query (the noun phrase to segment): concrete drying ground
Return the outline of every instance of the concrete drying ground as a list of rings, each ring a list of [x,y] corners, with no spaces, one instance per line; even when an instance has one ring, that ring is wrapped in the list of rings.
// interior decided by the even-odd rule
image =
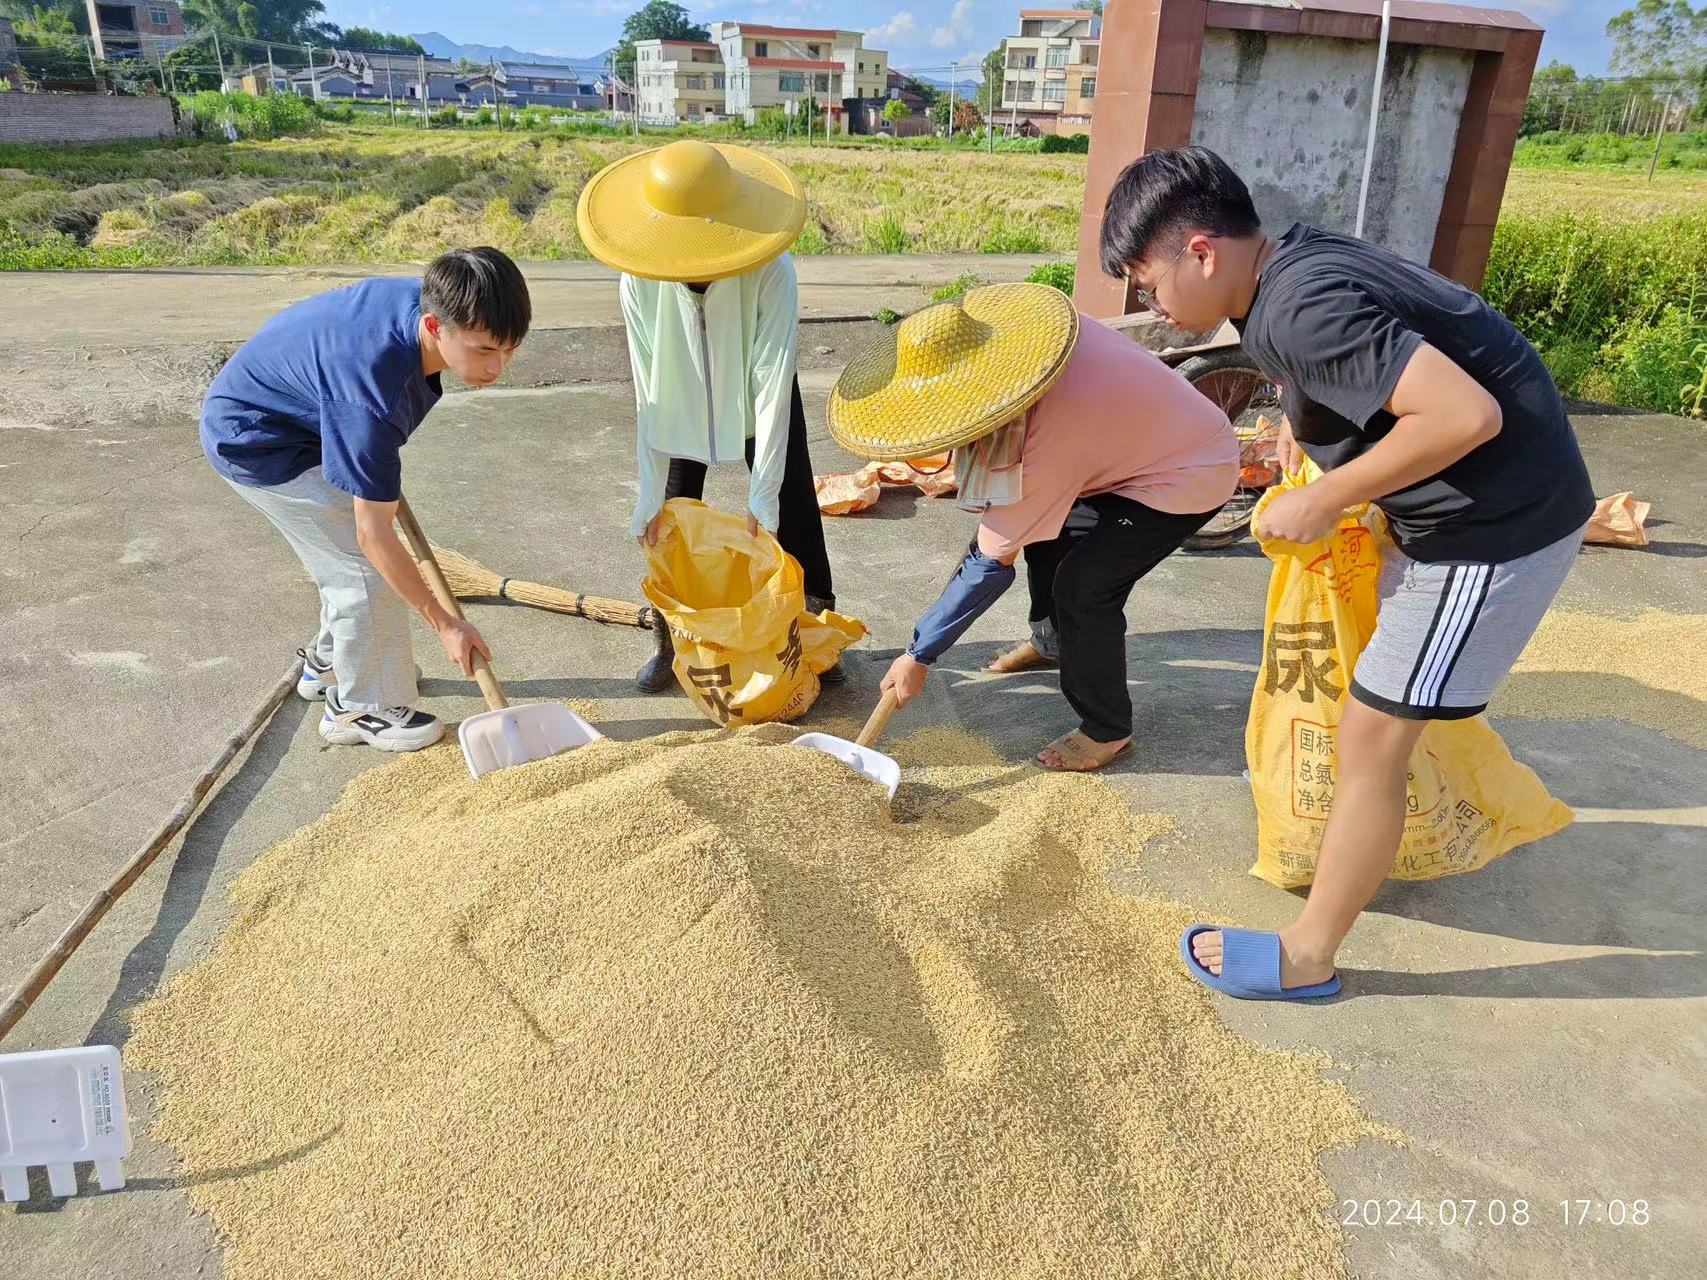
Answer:
[[[1396,1224],[1342,1228],[1353,1273],[1371,1279],[1694,1276],[1707,1252],[1706,1074],[1707,758],[1677,740],[1625,722],[1505,720],[1496,722],[1518,756],[1593,819],[1465,878],[1386,886],[1345,950],[1348,995],[1318,1008],[1219,1003],[1230,1024],[1263,1043],[1325,1051],[1370,1113],[1409,1135],[1404,1148],[1373,1141],[1324,1157],[1336,1195]],[[163,816],[311,632],[315,597],[288,549],[202,462],[193,425],[206,345],[234,342],[278,300],[276,274],[149,277],[35,277],[30,330],[4,356],[0,386],[35,388],[35,414],[0,399],[0,656],[9,671],[0,711],[0,992],[8,988]],[[504,572],[634,598],[641,556],[623,537],[632,495],[632,404],[621,343],[597,300],[534,336],[506,388],[450,395],[408,449],[409,492],[430,534]],[[1296,900],[1247,876],[1255,832],[1242,758],[1242,727],[1258,650],[1266,564],[1249,544],[1223,554],[1173,558],[1137,589],[1129,609],[1138,745],[1109,776],[1136,808],[1178,814],[1178,835],[1147,853],[1132,883],[1198,903],[1209,915],[1272,928],[1292,917]],[[4,1047],[13,1050],[125,1040],[127,1012],[165,976],[205,955],[227,918],[230,880],[284,835],[320,815],[374,754],[321,747],[312,708],[292,699],[231,774],[187,837],[114,910]],[[1647,606],[1707,612],[1707,492],[1700,426],[1662,416],[1578,415],[1599,492],[1630,488],[1655,504],[1653,549],[1585,551],[1563,593],[1565,606],[1617,615]],[[221,1254],[207,1223],[189,1213],[171,1152],[148,1140],[148,1082],[130,1079],[137,1143],[127,1192],[0,1207],[0,1274],[42,1280],[219,1275]],[[964,545],[972,520],[951,505],[893,491],[874,512],[828,525],[842,603],[876,632],[848,661],[853,679],[822,704],[827,714],[862,714],[887,663]],[[645,635],[510,607],[475,607],[515,697],[596,699],[616,737],[704,725],[681,697],[637,697],[627,680],[649,650]],[[1053,677],[982,680],[976,667],[1024,628],[1025,592],[1016,589],[972,632],[894,729],[945,720],[984,735],[1020,760],[1070,723]],[[850,466],[821,429],[826,388],[870,325],[823,322],[803,329],[801,358],[819,470]],[[475,694],[424,633],[416,637],[427,707],[451,720],[480,708]],[[223,300],[181,333],[150,322],[150,298],[185,312],[204,288]],[[1647,1225],[1610,1225],[1604,1201],[1647,1202]],[[1563,707],[1587,676],[1529,676]],[[719,468],[710,497],[739,501],[745,473]],[[1480,1202],[1470,1226],[1437,1221],[1446,1200]],[[134,370],[157,374],[151,396],[124,396]],[[102,313],[76,317],[74,295]]]

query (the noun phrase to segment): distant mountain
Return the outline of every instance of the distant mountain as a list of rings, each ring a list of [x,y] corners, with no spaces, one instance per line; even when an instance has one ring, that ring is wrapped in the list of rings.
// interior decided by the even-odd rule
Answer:
[[[465,58],[476,63],[495,61],[524,63],[570,67],[591,78],[603,72],[608,51],[585,57],[564,57],[519,50],[513,47],[458,43],[437,32],[411,33],[412,38],[419,42],[430,56],[449,59]]]

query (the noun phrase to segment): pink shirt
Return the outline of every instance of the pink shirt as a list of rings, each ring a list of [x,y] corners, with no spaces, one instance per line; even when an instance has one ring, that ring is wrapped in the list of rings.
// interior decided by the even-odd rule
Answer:
[[[1005,559],[1027,545],[1057,537],[1073,504],[1083,497],[1113,492],[1168,514],[1212,512],[1233,495],[1240,467],[1237,440],[1225,414],[1157,357],[1130,338],[1081,315],[1081,334],[1063,376],[1029,412],[1023,453],[1022,498],[1017,504],[989,509],[983,516],[977,541],[985,554]]]

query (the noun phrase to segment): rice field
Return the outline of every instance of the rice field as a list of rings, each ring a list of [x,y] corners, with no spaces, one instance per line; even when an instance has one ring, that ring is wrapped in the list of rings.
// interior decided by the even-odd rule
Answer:
[[[582,186],[596,169],[648,143],[572,137],[416,130],[360,124],[333,127],[313,136],[257,141],[79,149],[0,148],[0,267],[330,264],[426,260],[449,246],[488,242],[527,259],[586,257],[575,228],[575,204]],[[1083,156],[793,147],[773,149],[798,171],[810,192],[810,216],[797,252],[1073,252],[1087,162]]]

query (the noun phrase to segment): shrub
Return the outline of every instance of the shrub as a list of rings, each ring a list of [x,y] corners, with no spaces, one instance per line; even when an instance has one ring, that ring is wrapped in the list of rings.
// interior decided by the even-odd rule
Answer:
[[[1033,269],[1026,278],[1027,282],[1047,284],[1059,289],[1070,297],[1074,289],[1076,273],[1076,263],[1069,261],[1062,261],[1043,264]]]
[[[491,126],[496,120],[491,106],[481,106],[476,113],[473,123],[478,126]]]
[[[903,317],[897,312],[892,309],[885,307],[876,311],[873,318],[878,322],[886,326],[892,326],[898,323]]]
[[[1088,154],[1090,140],[1088,134],[1076,134],[1062,135],[1044,135],[1040,140],[1039,151],[1046,154],[1065,153]]]
[[[291,94],[268,94],[259,96],[202,90],[189,100],[189,108],[194,116],[198,135],[215,138],[225,137],[228,125],[240,139],[264,139],[312,133],[319,129],[319,116],[310,100]]]
[[[933,304],[960,298],[971,289],[979,287],[987,283],[982,277],[971,273],[964,273],[954,280],[931,291],[929,295]]]
[[[791,248],[793,254],[826,254],[832,252],[832,246],[821,225],[810,217]]]
[[[1586,399],[1614,399],[1629,406],[1677,413],[1681,402],[1680,389],[1691,374],[1687,358],[1693,334],[1707,321],[1707,213],[1625,222],[1565,215],[1504,217],[1498,225],[1482,292],[1538,347],[1565,395]]]
[[[999,254],[1011,253],[1018,254],[1041,253],[1046,247],[1043,237],[1035,229],[1010,227],[1003,223],[980,243],[980,253]]]
[[[867,222],[862,232],[862,246],[868,253],[898,254],[906,251],[908,238],[904,228],[894,215],[889,214],[878,220]]]

